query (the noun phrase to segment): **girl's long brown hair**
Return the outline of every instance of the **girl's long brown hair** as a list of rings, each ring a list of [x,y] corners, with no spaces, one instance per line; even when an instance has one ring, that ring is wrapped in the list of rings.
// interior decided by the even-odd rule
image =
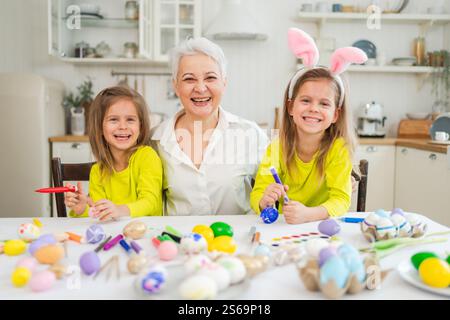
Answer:
[[[351,158],[356,147],[356,138],[351,113],[348,107],[347,95],[344,97],[343,104],[340,108],[338,106],[340,98],[340,91],[338,83],[328,69],[322,68],[315,68],[306,72],[298,79],[294,86],[294,94],[291,101],[289,100],[288,93],[289,87],[285,90],[283,113],[280,135],[280,140],[282,151],[282,158],[289,174],[293,177],[297,169],[295,165],[295,160],[296,148],[300,142],[297,133],[296,125],[290,115],[289,110],[293,107],[293,103],[300,90],[301,86],[308,81],[315,81],[324,79],[329,81],[335,92],[335,102],[336,108],[339,108],[339,115],[337,121],[326,130],[319,147],[319,152],[317,158],[317,166],[320,179],[324,178],[324,169],[326,157],[331,146],[337,138],[342,137],[345,142]],[[348,92],[348,88],[345,88],[345,92]]]
[[[92,151],[100,167],[100,171],[103,178],[112,175],[114,168],[114,160],[108,144],[103,135],[103,120],[109,108],[118,101],[124,99],[130,100],[136,107],[140,125],[140,133],[135,146],[132,147],[130,155],[141,146],[150,144],[150,124],[148,108],[144,99],[139,93],[132,89],[121,86],[115,86],[104,89],[98,93],[90,107],[88,126],[88,131],[89,139]]]

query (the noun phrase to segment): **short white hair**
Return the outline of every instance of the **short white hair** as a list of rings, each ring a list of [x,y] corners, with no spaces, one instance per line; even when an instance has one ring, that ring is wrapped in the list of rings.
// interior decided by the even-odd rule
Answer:
[[[214,60],[218,64],[222,77],[222,78],[226,78],[226,61],[224,53],[222,49],[218,45],[204,37],[200,37],[196,38],[189,38],[185,40],[171,50],[170,55],[170,60],[172,75],[172,79],[176,80],[178,72],[179,67],[179,63],[182,57],[188,55],[204,54],[208,56]]]

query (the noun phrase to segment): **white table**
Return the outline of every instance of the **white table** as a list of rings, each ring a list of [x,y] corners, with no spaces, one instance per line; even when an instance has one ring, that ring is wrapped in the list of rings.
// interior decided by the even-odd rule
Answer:
[[[11,284],[10,277],[16,262],[25,255],[13,257],[0,254],[0,299],[139,299],[132,285],[136,276],[129,274],[126,267],[128,258],[124,250],[119,245],[108,252],[100,251],[100,257],[103,263],[115,254],[120,256],[121,277],[119,282],[112,276],[107,283],[104,274],[94,280],[84,275],[79,276],[80,288],[68,289],[76,283],[76,278],[58,280],[50,291],[34,293],[28,287],[16,288]],[[238,253],[244,253],[250,250],[248,234],[251,226],[255,225],[261,233],[261,239],[268,241],[275,237],[306,232],[317,232],[318,222],[300,225],[287,225],[282,217],[272,225],[265,225],[256,214],[248,216],[201,216],[155,217],[138,218],[149,226],[162,227],[169,225],[183,232],[190,232],[196,224],[208,224],[218,221],[228,222],[234,229],[235,239],[238,244]],[[431,244],[402,249],[381,260],[382,269],[393,268],[378,290],[364,290],[357,295],[345,295],[342,299],[442,299],[442,297],[421,290],[405,282],[395,269],[398,264],[416,252],[428,250],[439,252],[450,251],[450,241],[442,243]],[[237,299],[324,299],[322,293],[306,291],[293,263],[271,269],[252,278],[249,289],[241,294]],[[83,235],[88,226],[96,222],[90,218],[78,219],[64,218],[41,218],[43,225],[42,233],[48,233],[69,231]],[[343,223],[339,237],[358,248],[367,247],[368,243],[361,233],[358,224]],[[17,228],[22,223],[31,222],[31,218],[0,218],[0,239],[17,239]],[[78,265],[79,256],[86,251],[94,249],[96,245],[80,244],[69,241],[68,248],[68,261],[74,265]],[[123,227],[131,220],[125,219],[119,221],[101,224],[106,232],[114,236],[122,232]],[[148,234],[144,239],[137,241],[149,254],[156,254]],[[429,232],[449,231],[446,227],[423,217],[428,224]],[[46,270],[47,266],[39,265],[38,270]]]

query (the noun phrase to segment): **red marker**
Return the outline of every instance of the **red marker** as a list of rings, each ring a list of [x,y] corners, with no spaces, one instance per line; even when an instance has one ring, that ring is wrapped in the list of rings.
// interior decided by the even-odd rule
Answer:
[[[72,192],[76,192],[77,188],[75,187],[70,188],[68,187],[52,187],[48,188],[44,188],[35,190],[35,192],[44,193],[59,193]]]

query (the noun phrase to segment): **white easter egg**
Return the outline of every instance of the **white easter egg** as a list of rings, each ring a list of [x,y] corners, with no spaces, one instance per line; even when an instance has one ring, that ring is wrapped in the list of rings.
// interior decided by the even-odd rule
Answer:
[[[216,297],[218,290],[216,282],[210,277],[203,275],[194,275],[189,277],[182,282],[179,287],[179,293],[183,299],[195,300],[199,300],[212,299]]]
[[[231,282],[231,278],[230,274],[224,267],[219,264],[215,263],[210,263],[201,267],[201,269],[195,274],[200,275],[204,275],[209,277],[213,279],[216,283],[218,287],[219,292],[220,291],[224,290],[230,286]]]
[[[408,236],[411,229],[411,227],[409,223],[404,216],[403,216],[399,214],[395,214],[391,216],[391,220],[396,228],[399,235],[402,236]]]
[[[206,251],[208,246],[206,239],[201,235],[196,233],[191,233],[186,235],[181,239],[180,243],[180,247],[181,251],[187,254],[197,254],[201,252]]]
[[[377,223],[380,218],[381,217],[373,212],[372,212],[368,214],[364,220],[362,225],[363,231],[366,231],[369,227],[373,226],[375,227]]]
[[[306,246],[306,252],[314,258],[318,258],[319,254],[319,253],[322,249],[327,247],[329,246],[329,242],[324,239],[320,238],[316,238],[318,239],[311,239],[307,241]]]
[[[186,273],[190,274],[197,271],[201,269],[201,267],[207,264],[211,263],[211,259],[205,255],[199,254],[191,256],[185,263],[184,266]]]
[[[231,284],[235,284],[240,282],[244,280],[245,277],[247,272],[246,271],[245,265],[243,263],[239,258],[231,256],[223,256],[217,260],[217,263],[224,267],[229,273],[230,274]]]
[[[395,237],[397,234],[396,228],[391,220],[387,218],[381,218],[377,221],[376,228],[377,232],[379,236],[379,237],[383,237],[387,234],[391,237]]]

